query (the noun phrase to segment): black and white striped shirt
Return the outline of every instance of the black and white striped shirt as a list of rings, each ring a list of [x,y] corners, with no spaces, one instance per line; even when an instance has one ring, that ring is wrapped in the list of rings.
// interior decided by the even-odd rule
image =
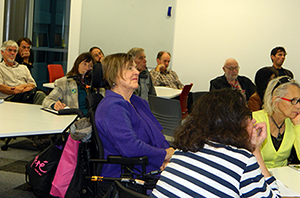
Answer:
[[[162,173],[161,177],[152,193],[150,197],[223,197],[280,197],[277,185],[276,180],[273,176],[266,179],[264,178],[254,155],[250,152],[244,149],[239,149],[235,147],[218,144],[215,144],[214,147],[207,145],[202,149],[196,153],[190,152],[184,152],[177,150],[174,154],[170,162]]]

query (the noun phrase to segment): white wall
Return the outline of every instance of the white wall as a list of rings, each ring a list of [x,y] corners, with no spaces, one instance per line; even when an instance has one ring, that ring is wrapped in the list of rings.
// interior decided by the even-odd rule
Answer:
[[[173,15],[176,9],[176,0],[125,0],[87,0],[82,2],[81,32],[80,35],[80,52],[88,51],[90,47],[97,45],[104,51],[105,55],[120,52],[126,52],[133,47],[140,47],[144,48],[148,63],[148,67],[152,67],[156,66],[156,55],[158,51],[163,50],[172,51],[173,45],[174,23],[175,25],[174,16],[167,18],[167,6],[173,6]]]
[[[75,60],[80,53],[80,48],[79,50],[80,42],[81,17],[82,9],[82,0],[78,0],[74,1],[75,0],[71,1],[70,10],[70,24],[69,35],[68,54],[68,64],[67,71],[70,71],[73,66],[73,64]]]
[[[193,0],[178,0],[176,7],[173,58],[173,68],[178,74],[183,83],[194,83],[193,91],[209,89],[209,81],[219,75],[223,75],[222,67],[225,60],[229,57],[236,58],[241,68],[240,74],[245,75],[254,80],[255,72],[261,67],[267,65],[271,65],[270,52],[272,48],[279,45],[284,46],[288,54],[283,67],[289,68],[294,74],[296,79],[300,77],[299,62],[300,48],[299,50],[300,38],[300,1],[293,0],[289,1],[273,0],[266,0],[262,1],[256,0],[251,1],[241,0],[211,0],[207,1]]]
[[[132,47],[136,46],[145,48],[149,67],[154,66],[156,53],[160,50],[169,50],[172,54],[171,66],[177,73],[184,84],[194,82],[193,91],[209,89],[209,80],[224,73],[221,68],[226,58],[235,57],[241,66],[240,74],[253,79],[256,71],[262,66],[271,65],[269,54],[271,49],[276,46],[281,45],[285,47],[288,53],[284,66],[292,70],[297,80],[300,75],[298,57],[300,50],[298,46],[300,42],[300,1],[294,0],[287,1],[275,0],[254,1],[238,0],[212,0],[208,1],[192,0],[125,0],[85,0],[73,0],[71,4],[71,14],[68,65],[69,70],[79,53],[86,51],[93,45],[98,45],[108,54],[122,51],[126,52]],[[0,0],[0,40],[2,44],[4,0]],[[166,10],[169,5],[173,7],[173,14],[171,18],[166,18]]]

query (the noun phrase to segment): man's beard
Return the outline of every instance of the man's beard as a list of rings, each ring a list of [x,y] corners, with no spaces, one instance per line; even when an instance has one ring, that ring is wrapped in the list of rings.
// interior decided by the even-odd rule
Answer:
[[[11,63],[13,63],[15,59],[15,57],[11,58],[7,58],[7,61]]]

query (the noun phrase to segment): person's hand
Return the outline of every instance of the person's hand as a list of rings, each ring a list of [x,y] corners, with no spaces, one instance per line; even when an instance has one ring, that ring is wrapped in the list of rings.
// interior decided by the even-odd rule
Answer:
[[[58,101],[54,104],[54,108],[57,112],[58,111],[65,108],[66,106],[67,105],[61,102],[62,101]]]
[[[164,150],[166,150],[166,155],[163,163],[161,167],[160,168],[161,171],[164,170],[165,166],[166,167],[175,151],[172,147],[169,148]]]
[[[20,86],[14,86],[16,87],[12,87],[11,90],[13,90],[14,94],[13,92],[14,95],[19,93],[23,92],[24,87]]]
[[[33,89],[33,87],[25,87],[22,92],[26,92],[29,91]]]
[[[258,164],[264,177],[267,178],[271,176],[265,164],[260,150],[261,146],[265,139],[266,139],[267,135],[266,123],[264,122],[260,123],[256,123],[253,128],[252,132],[250,135],[250,139],[253,146],[255,146],[255,148],[253,152],[252,152],[256,159]]]
[[[166,155],[164,160],[166,161],[170,161],[171,158],[175,151],[172,147],[169,148],[164,150],[166,150]]]
[[[267,130],[265,121],[260,123],[256,123],[253,128],[252,133],[250,135],[250,139],[251,143],[255,148],[255,150],[260,150],[262,144],[266,138],[267,136]]]
[[[160,168],[161,171],[163,171],[169,162],[170,161],[164,161],[161,167]]]
[[[163,64],[159,64],[161,65],[157,65],[155,70],[158,71],[164,72],[166,69],[165,65]]]
[[[300,112],[298,112],[297,116],[295,118],[291,119],[292,122],[295,126],[300,124]]]
[[[21,53],[21,57],[24,58],[29,57],[30,56],[30,52],[28,51],[24,51]]]

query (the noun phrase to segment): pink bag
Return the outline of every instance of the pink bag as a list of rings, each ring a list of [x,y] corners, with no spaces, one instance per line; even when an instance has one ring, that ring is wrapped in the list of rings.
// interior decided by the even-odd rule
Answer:
[[[73,176],[77,165],[78,151],[80,141],[73,140],[69,135],[68,139],[66,143],[61,157],[52,183],[52,185],[50,193],[53,197],[54,196],[62,198],[64,197],[66,193]]]

